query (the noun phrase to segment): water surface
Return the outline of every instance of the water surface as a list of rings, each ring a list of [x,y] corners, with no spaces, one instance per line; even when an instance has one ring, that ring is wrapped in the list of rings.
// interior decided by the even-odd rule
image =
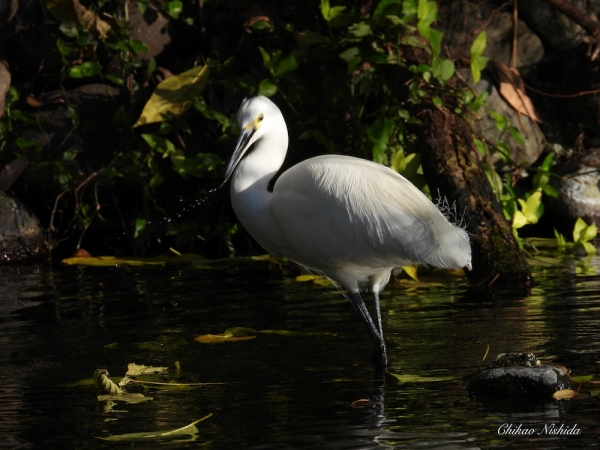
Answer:
[[[392,281],[382,295],[383,323],[389,348],[390,372],[439,380],[400,383],[389,377],[384,384],[373,380],[370,341],[357,313],[335,288],[294,281],[300,270],[267,263],[237,263],[210,268],[189,266],[134,268],[45,267],[0,269],[0,446],[4,448],[113,448],[131,446],[142,448],[352,449],[399,448],[598,448],[600,433],[600,399],[586,394],[569,401],[527,402],[508,400],[490,404],[471,400],[463,394],[469,378],[477,369],[489,344],[488,361],[501,351],[532,351],[538,358],[564,365],[576,375],[596,375],[600,361],[600,258],[549,255],[533,260],[537,285],[529,298],[503,294],[494,297],[468,289],[464,278],[451,275],[423,275],[421,285]],[[94,387],[67,385],[90,377],[96,368],[105,368],[114,376],[123,376],[129,363],[172,367],[179,360],[182,372],[172,372],[164,381],[217,383],[186,389],[151,389],[144,392],[154,400],[139,404],[98,402]],[[98,438],[135,432],[177,429],[212,412],[212,417],[197,425],[200,432],[191,442],[155,441],[130,443],[106,442]],[[221,333],[233,326],[265,330],[286,330],[316,333],[302,336],[260,335],[251,340],[210,345],[193,342],[197,335]],[[538,430],[559,425],[580,428],[580,434],[567,436],[502,434],[508,425]]]

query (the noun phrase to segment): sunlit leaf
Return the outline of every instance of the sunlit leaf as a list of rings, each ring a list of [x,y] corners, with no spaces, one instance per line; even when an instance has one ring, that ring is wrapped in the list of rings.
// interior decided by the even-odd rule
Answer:
[[[555,399],[560,400],[565,399],[569,399],[577,396],[579,394],[575,391],[570,389],[563,389],[565,390],[560,390],[555,392],[552,396]]]
[[[417,276],[417,267],[418,266],[415,265],[411,266],[403,266],[402,268],[407,275],[412,279],[417,282],[421,282],[420,281]]]
[[[150,123],[159,122],[163,121],[166,114],[170,113],[176,116],[183,114],[189,107],[192,103],[193,98],[202,92],[208,80],[210,70],[208,65],[195,67],[178,75],[171,76],[160,83],[156,88],[151,97],[144,107],[141,115],[134,127]]]
[[[112,267],[124,265],[127,266],[163,266],[167,264],[177,264],[199,262],[206,262],[206,258],[196,254],[183,254],[180,256],[168,256],[146,257],[124,257],[104,256],[87,258],[77,257],[69,258],[62,260],[62,264],[73,265],[79,265],[101,267]]]
[[[97,396],[97,401],[114,401],[123,402],[131,404],[135,404],[142,403],[153,400],[153,397],[149,397],[144,395],[140,393],[124,393],[120,394],[105,394]]]
[[[155,367],[142,365],[138,365],[134,363],[128,363],[128,369],[125,375],[130,376],[137,376],[145,374],[152,374],[165,373],[168,369],[168,367]]]
[[[470,52],[471,58],[477,57],[483,54],[485,50],[487,43],[487,38],[486,31],[484,30],[478,34],[470,48]]]
[[[416,375],[405,375],[395,374],[390,372],[386,372],[387,374],[392,376],[400,382],[403,383],[420,383],[435,382],[446,381],[453,380],[461,378],[456,376],[434,377],[423,377]]]
[[[594,379],[594,375],[590,375],[586,376],[572,376],[570,379],[573,383],[580,384],[592,381]]]
[[[105,369],[95,369],[94,373],[92,378],[95,386],[98,392],[102,394],[121,394],[122,391],[117,384],[116,384],[109,378],[108,373]]]
[[[254,339],[257,336],[242,336],[238,337],[222,335],[216,335],[208,334],[206,335],[197,336],[194,340],[197,342],[205,344],[214,344],[226,342],[231,342]]]
[[[100,439],[110,441],[124,441],[147,440],[151,440],[162,439],[172,437],[180,437],[186,435],[194,435],[199,433],[199,429],[195,425],[211,417],[212,413],[198,420],[193,422],[186,426],[178,429],[161,432],[144,432],[130,433],[105,437],[97,437]]]
[[[262,95],[267,97],[271,97],[275,95],[277,92],[278,88],[276,84],[271,80],[267,78],[264,78],[260,83],[258,89],[258,95]]]
[[[498,62],[490,63],[489,67],[493,69],[500,83],[499,90],[500,94],[513,109],[527,116],[531,119],[537,122],[542,122],[536,111],[532,101],[526,93],[525,85],[521,76],[516,68],[510,67],[505,64]]]

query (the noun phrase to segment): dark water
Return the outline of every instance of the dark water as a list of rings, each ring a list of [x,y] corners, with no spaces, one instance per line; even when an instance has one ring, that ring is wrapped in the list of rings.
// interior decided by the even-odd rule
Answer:
[[[209,269],[187,266],[152,268],[0,268],[0,447],[57,449],[80,448],[136,448],[295,449],[456,448],[598,448],[600,435],[600,398],[586,395],[567,401],[528,402],[506,401],[493,404],[470,400],[463,395],[468,378],[477,368],[489,343],[489,359],[504,351],[530,351],[543,360],[556,362],[570,368],[574,375],[597,375],[600,362],[600,259],[564,256],[532,260],[538,284],[530,298],[490,297],[466,291],[462,277],[422,277],[431,283],[419,286],[391,283],[382,296],[383,319],[389,347],[390,373],[436,378],[440,381],[400,383],[390,378],[384,385],[373,380],[370,343],[363,326],[349,302],[333,288],[293,281],[298,271],[291,267],[282,269],[266,263],[237,264]],[[98,402],[93,386],[64,386],[91,377],[96,368],[105,368],[115,377],[123,376],[129,363],[171,367],[179,360],[183,373],[170,373],[164,381],[219,383],[184,389],[150,389],[144,393],[154,400],[138,404]],[[180,428],[210,413],[211,417],[197,425],[200,432],[191,442],[156,440],[140,442],[106,442],[97,437]],[[260,335],[251,340],[210,345],[194,342],[194,336],[221,333],[231,326],[326,333],[303,336]],[[536,432],[561,424],[581,430],[578,435],[554,436]],[[499,434],[503,424],[537,430],[532,436]],[[168,342],[183,338],[186,345],[168,346]]]

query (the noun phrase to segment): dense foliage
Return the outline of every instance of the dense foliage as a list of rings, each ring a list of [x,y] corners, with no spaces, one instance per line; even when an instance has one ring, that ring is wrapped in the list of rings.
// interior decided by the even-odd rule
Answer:
[[[32,80],[18,79],[11,88],[0,134],[3,143],[0,158],[6,162],[25,155],[32,163],[14,190],[27,200],[48,228],[51,245],[67,253],[80,246],[98,253],[144,253],[164,251],[170,246],[182,251],[192,249],[211,256],[228,254],[255,245],[238,227],[229,205],[226,189],[208,193],[218,185],[238,131],[234,114],[245,96],[264,95],[272,98],[283,109],[292,139],[286,167],[310,156],[326,153],[352,154],[392,166],[421,187],[425,187],[415,146],[419,109],[423,104],[445,107],[458,114],[477,111],[487,97],[455,86],[455,62],[443,57],[441,33],[435,29],[436,2],[420,0],[347,1],[329,5],[329,0],[271,2],[271,6],[258,6],[251,1],[210,0],[197,4],[171,0],[157,6],[146,1],[133,2],[94,0],[84,5],[77,0],[40,4],[53,30],[54,48]],[[211,69],[202,91],[192,92],[190,106],[183,115],[177,107],[163,115],[164,121],[132,128],[155,85],[166,75],[183,72],[196,65],[206,65]],[[153,55],[141,36],[134,37],[129,19],[134,11],[168,18],[169,47]],[[75,94],[87,85],[100,85],[104,89],[96,101],[111,103],[107,113],[93,114],[97,104],[78,101]],[[471,49],[470,71],[476,80],[487,61],[481,55],[485,46],[485,33],[479,34]],[[35,136],[60,113],[63,117],[63,138],[45,143]],[[110,144],[96,148],[88,143],[100,131]],[[60,102],[51,103],[48,92],[58,96]]]

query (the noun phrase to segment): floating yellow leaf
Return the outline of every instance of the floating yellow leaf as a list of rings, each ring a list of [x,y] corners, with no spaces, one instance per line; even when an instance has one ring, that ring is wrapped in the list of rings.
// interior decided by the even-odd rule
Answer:
[[[177,116],[183,114],[189,107],[192,103],[193,97],[199,94],[204,88],[208,79],[210,71],[208,65],[195,67],[178,75],[171,76],[160,83],[145,106],[140,117],[134,126],[135,127],[149,123],[160,122],[164,120],[166,114],[170,113]]]
[[[80,265],[100,267],[112,267],[121,265],[138,266],[163,266],[167,264],[179,264],[200,261],[207,261],[202,256],[194,254],[183,254],[178,256],[137,257],[118,257],[110,256],[88,257],[73,257],[62,260],[63,263],[69,265]]]
[[[420,281],[417,276],[417,267],[418,266],[415,265],[411,266],[403,266],[402,268],[408,276],[417,282],[421,282]]]
[[[147,397],[140,393],[123,393],[121,394],[111,394],[99,395],[97,398],[98,401],[104,401],[108,402],[117,401],[123,402],[131,404],[136,404],[154,400],[153,397]]]
[[[178,437],[184,435],[193,435],[199,433],[198,429],[195,425],[200,422],[207,419],[213,415],[208,413],[208,415],[184,427],[178,429],[162,432],[146,432],[130,433],[105,437],[97,437],[100,439],[110,441],[121,441],[144,440],[160,439],[172,437]]]
[[[452,380],[460,378],[455,376],[435,377],[423,377],[416,375],[405,375],[395,374],[390,372],[386,372],[387,374],[392,376],[400,382],[405,383],[417,383],[432,382],[447,381]]]
[[[208,334],[206,335],[199,336],[194,339],[197,342],[207,344],[213,344],[227,342],[232,342],[253,339],[256,337],[254,336],[243,336],[239,337],[223,335],[216,335]]]
[[[303,274],[305,275],[300,275],[295,278],[295,281],[299,282],[303,282],[312,281],[316,285],[323,287],[329,287],[334,285],[329,279],[325,277],[320,275],[308,274]]]
[[[209,334],[196,337],[195,340],[200,343],[211,344],[225,342],[230,342],[253,339],[259,334],[269,335],[273,334],[285,336],[301,336],[324,335],[336,335],[335,333],[323,332],[310,332],[281,330],[263,330],[259,331],[246,327],[233,327],[226,330],[224,334],[220,335],[215,335]]]
[[[138,365],[134,363],[128,363],[128,369],[125,375],[128,376],[138,376],[146,374],[150,374],[165,373],[168,369],[168,367],[155,367],[142,365]]]
[[[575,391],[570,389],[563,389],[565,390],[560,390],[555,392],[552,397],[558,400],[565,399],[569,399],[577,396],[579,394]]]

